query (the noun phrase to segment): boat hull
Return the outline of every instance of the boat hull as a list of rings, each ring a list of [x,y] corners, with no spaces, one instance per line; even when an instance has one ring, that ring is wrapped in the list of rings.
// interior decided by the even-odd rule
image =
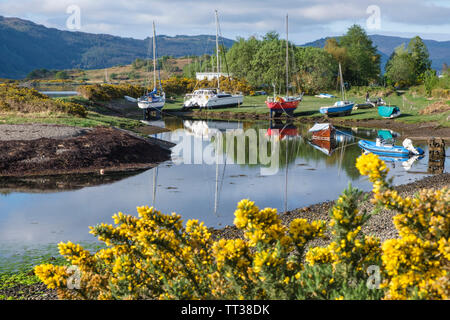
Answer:
[[[224,97],[218,97],[216,96],[204,98],[205,97],[193,97],[187,100],[183,105],[184,108],[192,108],[196,107],[201,108],[220,108],[233,107],[238,106],[243,104],[243,95],[231,95]]]
[[[285,110],[295,110],[298,106],[300,102],[300,100],[293,100],[295,101],[273,102],[266,101],[266,104],[269,109],[273,111],[278,111],[282,112]]]
[[[343,106],[339,106],[321,107],[319,111],[322,115],[323,114],[327,116],[342,116],[351,114],[352,111],[355,104],[351,103],[352,104],[347,104]]]
[[[141,109],[160,110],[158,111],[162,110],[165,104],[165,101],[153,102],[138,100],[138,107]]]

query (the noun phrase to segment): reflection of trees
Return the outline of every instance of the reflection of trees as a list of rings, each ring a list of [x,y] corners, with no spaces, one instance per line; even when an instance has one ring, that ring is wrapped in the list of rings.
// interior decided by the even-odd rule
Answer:
[[[277,143],[279,148],[276,149],[279,154],[279,160],[280,168],[285,168],[287,164],[292,164],[299,160],[316,164],[324,163],[328,167],[340,166],[352,180],[356,179],[360,176],[358,171],[355,167],[356,158],[360,155],[361,150],[356,143],[356,139],[352,142],[345,141],[336,143],[336,150],[329,156],[309,145],[306,141],[310,125],[296,125],[299,134],[295,136],[286,136],[281,140],[272,139],[266,142],[268,146],[267,148],[268,152],[267,157],[271,156],[270,152],[272,149],[272,143]],[[262,165],[258,156],[256,163],[251,163],[252,155],[259,155],[260,137],[257,133],[257,143],[250,143],[250,139],[248,136],[240,137],[245,139],[244,149],[245,153],[245,162],[240,161],[240,165],[251,167],[261,166]],[[220,154],[226,154],[234,163],[238,163],[238,158],[237,154],[238,148],[238,137],[234,137],[234,152],[227,152],[226,147],[226,135],[223,133]],[[267,123],[252,123],[254,124],[245,126],[244,135],[248,129],[252,129],[257,132],[268,129]],[[263,138],[269,139],[267,136]],[[350,130],[345,133],[350,133]]]
[[[353,129],[337,127],[340,137],[336,143],[333,151],[329,156],[307,143],[310,136],[309,130],[312,124],[285,123],[261,121],[253,122],[243,122],[243,130],[234,132],[233,150],[227,148],[227,136],[225,131],[221,131],[220,137],[222,140],[220,144],[216,142],[214,135],[210,141],[215,145],[215,149],[219,148],[219,155],[226,155],[229,163],[231,159],[236,164],[249,167],[267,166],[267,162],[262,164],[260,157],[260,147],[262,143],[266,144],[267,158],[272,157],[271,150],[274,149],[278,154],[279,164],[280,168],[285,168],[287,164],[292,164],[300,160],[306,162],[317,165],[324,164],[328,167],[338,167],[346,172],[347,176],[354,180],[360,176],[358,171],[355,167],[356,158],[361,154],[361,150],[357,144],[357,136],[366,139],[370,139],[376,137],[378,131],[367,129]],[[172,130],[184,128],[183,119],[172,117],[167,117],[164,119],[166,127]],[[259,129],[268,134],[268,128],[274,129],[271,132],[276,135],[273,131],[277,129],[281,130],[282,137],[274,138],[276,137],[260,136]],[[293,129],[297,130],[287,130],[283,131],[283,129]],[[248,130],[254,131],[254,135]],[[261,138],[266,141],[260,141]]]

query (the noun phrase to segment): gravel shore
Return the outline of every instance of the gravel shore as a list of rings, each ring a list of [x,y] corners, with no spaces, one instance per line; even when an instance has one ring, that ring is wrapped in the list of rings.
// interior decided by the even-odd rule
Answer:
[[[34,140],[42,138],[57,139],[65,139],[69,138],[76,137],[83,135],[90,131],[91,129],[82,128],[59,125],[43,124],[19,124],[15,125],[0,125],[0,141],[6,141],[23,140],[27,141]]]
[[[390,210],[382,210],[377,215],[373,215],[368,221],[362,231],[364,234],[377,236],[382,241],[398,237],[398,233],[393,223],[393,218],[397,213]],[[293,210],[281,215],[283,224],[288,225],[293,220],[297,218],[303,218],[309,221],[320,220],[329,221],[329,210],[334,206],[334,201],[329,201]],[[450,187],[450,173],[445,173],[437,175],[431,176],[414,182],[394,187],[402,197],[410,196],[411,197],[421,189],[440,189],[446,186]],[[234,226],[228,226],[219,230],[214,230],[213,234],[217,238],[233,239],[234,238],[243,238],[243,233]],[[319,239],[309,244],[315,246],[323,246],[328,244],[330,240],[325,240]],[[368,201],[362,204],[360,209],[370,211],[375,207]]]

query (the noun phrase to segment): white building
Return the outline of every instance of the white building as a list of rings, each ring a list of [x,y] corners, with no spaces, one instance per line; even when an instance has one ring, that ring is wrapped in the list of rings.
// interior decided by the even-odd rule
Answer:
[[[196,79],[200,81],[205,79],[209,81],[212,80],[217,79],[218,73],[216,72],[197,72],[196,75]],[[220,73],[218,74],[222,77],[227,77],[230,75],[227,73]]]

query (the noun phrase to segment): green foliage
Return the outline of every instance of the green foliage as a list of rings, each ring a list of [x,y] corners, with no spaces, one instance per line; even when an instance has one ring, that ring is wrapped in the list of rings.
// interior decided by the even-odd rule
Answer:
[[[256,69],[252,67],[252,62],[255,58],[256,53],[258,52],[262,44],[262,42],[258,40],[254,37],[250,37],[247,41],[243,38],[239,38],[236,42],[227,53],[227,58],[229,65],[230,73],[237,77],[248,80],[251,85],[256,86],[260,85],[259,73]]]
[[[69,76],[67,72],[65,71],[57,71],[55,75],[55,79],[57,79],[64,80],[69,78]]]
[[[431,61],[429,57],[428,49],[420,37],[416,36],[409,43],[406,49],[403,44],[394,51],[386,65],[386,78],[390,84],[402,87],[408,87],[416,84],[425,83],[427,80],[426,89],[427,95],[431,95],[432,88],[437,84],[431,73]]]
[[[434,71],[428,70],[424,72],[423,77],[423,81],[427,96],[431,96],[432,92],[432,91],[439,82],[439,80]]]
[[[151,60],[145,60],[140,58],[136,58],[132,63],[132,68],[136,70],[143,69],[141,68],[146,67],[151,64]]]
[[[429,58],[429,53],[427,47],[418,35],[410,40],[408,47],[408,52],[410,53],[414,66],[414,73],[417,81],[421,75],[423,75],[426,71],[431,69],[431,61]]]
[[[326,51],[318,48],[310,47],[303,48],[298,48],[296,54],[296,60],[300,69],[297,75],[297,80],[299,84],[301,91],[311,95],[330,88],[336,85],[337,77],[337,64],[332,55]]]
[[[350,82],[353,85],[366,85],[378,81],[381,72],[380,67],[380,56],[377,52],[377,48],[373,44],[372,40],[367,35],[360,25],[353,25],[348,30],[346,34],[340,38],[339,46],[347,49],[348,60],[352,63],[349,63],[347,68],[343,71],[345,80]]]
[[[44,95],[33,89],[20,87],[16,85],[0,84],[0,112],[7,112],[31,113],[44,112],[53,112],[64,113],[80,117],[86,117],[87,111],[85,107],[79,104],[65,101],[60,99],[50,99],[48,96]]]
[[[27,75],[26,79],[46,79],[44,78],[50,79],[55,77],[56,71],[52,70],[48,70],[44,68],[42,69],[37,69],[32,71]]]
[[[388,66],[387,64],[386,76],[388,84],[401,87],[414,85],[416,78],[414,67],[414,62],[411,56],[407,50],[402,45],[395,50],[395,54],[390,60]]]

